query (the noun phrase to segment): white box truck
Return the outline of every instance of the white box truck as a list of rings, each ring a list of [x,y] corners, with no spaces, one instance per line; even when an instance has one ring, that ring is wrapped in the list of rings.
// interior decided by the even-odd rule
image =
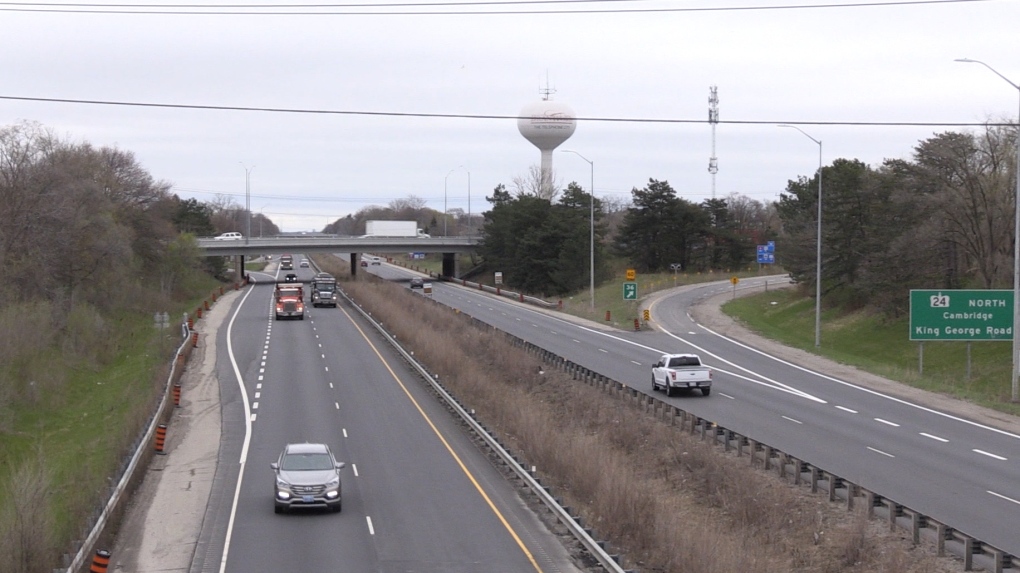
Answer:
[[[416,221],[370,220],[366,222],[366,237],[419,238],[429,238],[431,237],[418,227]]]

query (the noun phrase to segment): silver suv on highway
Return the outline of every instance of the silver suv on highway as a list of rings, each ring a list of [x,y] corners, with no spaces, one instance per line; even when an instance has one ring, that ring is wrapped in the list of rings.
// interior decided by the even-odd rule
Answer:
[[[345,467],[345,463],[337,461],[326,444],[297,443],[286,445],[277,462],[269,464],[275,472],[274,506],[275,512],[280,513],[294,507],[309,507],[326,508],[336,512],[341,511],[342,502],[339,470]]]

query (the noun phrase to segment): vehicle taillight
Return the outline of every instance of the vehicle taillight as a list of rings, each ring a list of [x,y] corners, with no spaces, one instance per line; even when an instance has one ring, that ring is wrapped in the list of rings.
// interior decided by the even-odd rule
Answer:
[[[672,380],[676,380],[676,372],[670,372],[671,378]]]

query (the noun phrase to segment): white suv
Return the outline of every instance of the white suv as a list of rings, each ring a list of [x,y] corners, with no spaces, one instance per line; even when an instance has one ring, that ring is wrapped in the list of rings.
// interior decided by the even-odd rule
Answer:
[[[217,236],[213,239],[218,240],[238,240],[243,239],[243,235],[239,232],[228,232]]]

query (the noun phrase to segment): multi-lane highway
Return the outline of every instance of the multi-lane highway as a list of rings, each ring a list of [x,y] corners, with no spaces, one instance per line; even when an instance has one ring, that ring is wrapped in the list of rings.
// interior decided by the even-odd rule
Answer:
[[[622,332],[576,321],[458,286],[434,282],[432,297],[441,302],[598,372],[651,394],[650,364],[663,352],[695,352],[715,370],[714,391],[709,398],[696,393],[671,399],[690,412],[778,448],[1015,555],[1020,554],[1020,480],[1020,435],[906,400],[793,364],[718,334],[696,323],[687,312],[699,299],[731,289],[727,283],[682,288],[658,300],[651,309],[660,331]],[[411,275],[406,270],[386,265],[373,271],[385,279],[405,280]]]
[[[517,492],[395,354],[367,326],[342,308],[307,308],[305,320],[273,321],[271,283],[253,285],[236,304],[228,323],[219,329],[217,372],[220,382],[223,428],[217,472],[192,570],[245,573],[250,571],[439,572],[572,572],[577,570],[558,538],[532,513]],[[343,463],[343,512],[309,511],[278,515],[273,512],[273,473],[270,466],[287,442],[325,442]],[[313,269],[297,269],[300,279],[310,279]]]

